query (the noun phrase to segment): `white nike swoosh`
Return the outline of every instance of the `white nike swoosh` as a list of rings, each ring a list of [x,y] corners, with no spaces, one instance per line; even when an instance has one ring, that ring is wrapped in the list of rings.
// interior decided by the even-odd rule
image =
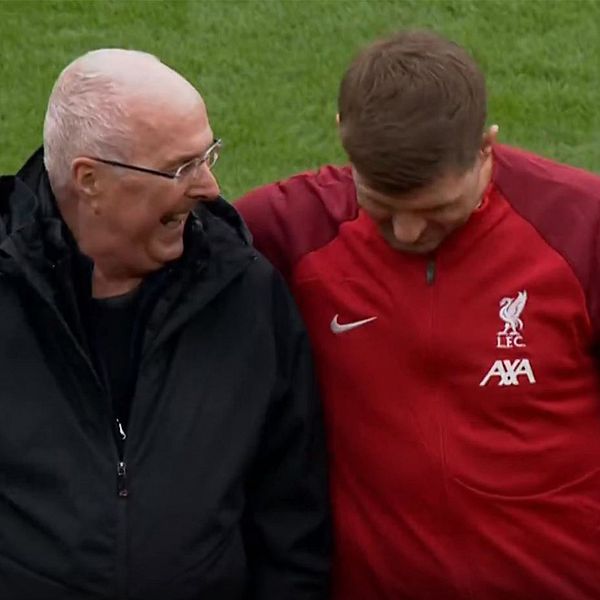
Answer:
[[[331,331],[335,334],[340,334],[354,329],[373,321],[377,319],[377,317],[372,317],[358,321],[342,324],[339,323],[338,320],[339,315],[337,313],[332,320],[330,324]]]

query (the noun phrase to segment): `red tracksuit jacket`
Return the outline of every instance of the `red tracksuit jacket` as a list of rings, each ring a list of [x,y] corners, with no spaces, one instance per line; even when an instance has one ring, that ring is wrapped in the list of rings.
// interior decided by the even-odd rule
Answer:
[[[594,349],[600,338],[600,177],[504,146],[494,148],[494,173],[483,202],[465,226],[445,241],[433,257],[408,255],[391,249],[379,235],[374,223],[357,206],[349,168],[324,167],[254,191],[236,203],[254,235],[256,246],[285,274],[307,323],[315,351],[325,404],[331,459],[331,489],[336,518],[335,600],[413,599],[418,600],[598,600],[600,596],[600,382]]]

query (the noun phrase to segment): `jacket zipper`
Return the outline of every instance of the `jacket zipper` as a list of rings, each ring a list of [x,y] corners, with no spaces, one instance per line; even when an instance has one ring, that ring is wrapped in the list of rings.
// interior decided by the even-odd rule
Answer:
[[[111,425],[112,436],[115,441],[115,446],[117,457],[116,474],[117,518],[116,551],[117,597],[123,600],[127,600],[127,507],[125,501],[129,494],[127,478],[128,474],[127,466],[124,456],[124,443],[126,435],[120,422],[116,418]],[[54,305],[38,290],[36,286],[32,286],[54,313],[61,326],[78,352],[83,358],[90,370],[98,387],[106,394],[106,389],[88,356],[83,350],[60,313]],[[109,402],[112,407],[109,397]]]
[[[127,499],[129,495],[128,478],[128,466],[125,459],[124,444],[127,436],[123,427],[119,419],[115,417],[114,426],[113,430],[118,452],[118,457],[116,469],[117,520],[116,537],[116,573],[117,597],[122,600],[126,600],[128,596],[128,569],[127,550],[128,546],[127,535],[128,531],[127,522]]]
[[[436,300],[439,293],[439,283],[436,289],[431,289],[436,284],[437,274],[437,266],[435,257],[428,257],[426,267],[426,283],[431,292],[430,315],[430,329],[429,333],[431,346],[431,360],[435,362],[436,332],[438,331],[436,325]],[[469,585],[468,566],[463,565],[463,561],[459,561],[453,565],[453,579],[456,580],[458,588],[465,598],[472,598],[473,596]],[[442,472],[442,476],[446,482],[448,472],[447,459],[445,445],[445,438],[440,438],[440,456]],[[451,506],[450,499],[450,495],[447,488],[447,484],[445,484],[446,492],[446,503]],[[455,511],[450,510],[449,514],[452,520],[456,520]],[[444,428],[443,421],[440,421],[440,428]],[[434,394],[437,398],[437,387]],[[439,435],[442,436],[442,430]]]
[[[125,498],[128,496],[127,479],[127,465],[124,459],[124,443],[126,439],[126,434],[120,421],[117,417],[115,421],[117,445],[118,449],[117,478],[117,493],[120,498]]]
[[[127,464],[123,461],[119,461],[117,467],[117,490],[119,498],[125,498],[128,496],[127,479]]]
[[[126,499],[129,494],[127,479],[127,466],[124,456],[124,443],[126,436],[121,424],[116,417],[114,422],[111,426],[112,435],[115,442],[117,458],[116,480],[117,486],[116,494],[118,499],[117,514],[116,558],[117,586],[118,597],[127,600],[127,528]],[[83,349],[58,310],[35,285],[30,285],[35,291],[50,308],[70,340],[87,365],[95,380],[100,390],[106,393],[106,389],[88,356]]]

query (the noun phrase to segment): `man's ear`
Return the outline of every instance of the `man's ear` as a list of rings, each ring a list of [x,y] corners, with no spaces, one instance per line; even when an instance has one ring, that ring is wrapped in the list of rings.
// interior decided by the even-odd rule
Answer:
[[[491,155],[493,145],[497,143],[497,139],[499,128],[497,124],[492,125],[483,133],[482,138],[481,152],[484,159]]]
[[[96,162],[86,157],[77,157],[72,162],[71,167],[73,184],[80,199],[94,207],[101,186],[100,173]]]

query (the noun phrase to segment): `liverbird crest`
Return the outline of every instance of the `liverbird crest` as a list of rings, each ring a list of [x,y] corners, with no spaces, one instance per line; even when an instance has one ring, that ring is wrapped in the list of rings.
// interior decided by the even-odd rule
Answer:
[[[504,322],[504,329],[498,333],[498,335],[515,336],[519,336],[524,326],[522,319],[520,317],[525,307],[527,300],[527,292],[523,290],[519,292],[515,298],[507,297],[502,298],[499,303],[500,307],[499,316]]]

